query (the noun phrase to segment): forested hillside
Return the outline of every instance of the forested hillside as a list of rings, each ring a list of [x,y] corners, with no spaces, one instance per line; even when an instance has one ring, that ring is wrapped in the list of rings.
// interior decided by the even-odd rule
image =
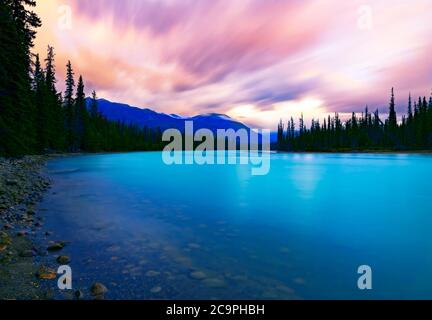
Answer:
[[[42,23],[38,16],[30,9],[36,5],[36,0],[0,0],[0,156],[18,156],[26,154],[38,154],[52,152],[59,152],[156,150],[162,148],[160,131],[108,121],[98,111],[96,92],[92,91],[92,102],[89,109],[86,105],[85,83],[82,76],[76,77],[71,62],[67,64],[66,90],[63,94],[56,90],[56,72],[54,48],[49,46],[45,57],[34,55],[32,51],[38,28]]]
[[[278,142],[277,146],[279,150],[294,151],[339,151],[362,150],[408,150],[432,150],[432,98],[420,97],[414,103],[410,95],[407,104],[407,114],[398,120],[396,109],[394,90],[392,88],[388,114],[383,121],[377,109],[372,114],[367,106],[361,116],[354,113],[348,121],[342,122],[338,113],[333,117],[329,116],[321,122],[313,119],[310,129],[305,127],[303,115],[299,119],[298,129],[292,116],[286,125],[281,121],[278,126]]]

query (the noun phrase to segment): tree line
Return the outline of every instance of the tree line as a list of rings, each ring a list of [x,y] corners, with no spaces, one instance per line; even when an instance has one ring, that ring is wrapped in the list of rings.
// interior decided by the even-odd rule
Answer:
[[[160,130],[156,130],[109,121],[98,112],[96,92],[93,90],[91,99],[86,99],[83,77],[79,76],[77,82],[70,60],[67,65],[66,88],[63,94],[56,90],[56,72],[54,47],[48,46],[46,57],[42,60],[39,55],[32,54],[37,28],[41,26],[41,19],[30,9],[36,6],[36,0],[0,0],[0,7],[0,156],[18,156],[28,154],[39,154],[51,152],[79,152],[160,150],[162,146]]]
[[[329,116],[321,121],[313,119],[310,128],[306,127],[303,115],[300,117],[298,130],[292,116],[286,125],[281,120],[278,125],[278,134],[277,149],[285,151],[320,151],[324,152],[362,150],[387,150],[391,151],[428,150],[432,150],[432,98],[421,97],[413,101],[410,93],[407,105],[407,112],[399,121],[396,110],[394,89],[392,88],[388,114],[385,120],[382,120],[378,109],[371,113],[367,106],[360,116],[355,113],[347,121],[342,121],[338,112],[333,116]]]

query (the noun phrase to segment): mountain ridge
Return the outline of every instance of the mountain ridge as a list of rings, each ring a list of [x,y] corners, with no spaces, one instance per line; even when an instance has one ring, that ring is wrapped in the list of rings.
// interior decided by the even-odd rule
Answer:
[[[160,113],[149,108],[141,108],[123,103],[115,102],[102,98],[97,100],[98,104],[98,111],[106,118],[111,121],[119,121],[130,125],[134,125],[156,129],[159,128],[162,130],[171,129],[177,129],[183,132],[184,130],[186,121],[193,121],[194,127],[194,131],[205,128],[214,132],[218,129],[232,129],[237,130],[242,129],[251,130],[248,126],[224,114],[214,113],[199,114],[191,117],[187,117],[175,114],[170,114]],[[91,99],[86,97],[87,106],[89,106]]]

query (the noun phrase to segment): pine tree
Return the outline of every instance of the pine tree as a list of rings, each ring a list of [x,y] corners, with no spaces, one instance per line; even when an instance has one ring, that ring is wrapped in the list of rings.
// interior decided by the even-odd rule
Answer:
[[[57,92],[55,86],[56,82],[55,71],[55,66],[54,62],[55,58],[54,48],[52,46],[48,46],[47,51],[47,56],[45,60],[45,71],[46,77],[45,75],[47,87],[55,94],[57,94]]]
[[[322,127],[318,120],[312,119],[312,123],[309,130],[304,124],[302,116],[300,119],[301,134],[291,137],[294,131],[288,121],[287,140],[279,147],[283,150],[329,151],[350,150],[366,150],[375,149],[379,150],[392,148],[398,150],[405,150],[410,149],[417,150],[432,149],[432,94],[429,99],[421,97],[414,104],[414,113],[413,108],[411,95],[409,95],[408,102],[407,114],[402,116],[402,123],[394,122],[394,116],[396,115],[395,106],[394,92],[392,89],[392,96],[390,100],[390,109],[389,116],[384,124],[380,117],[378,108],[372,115],[367,105],[360,118],[354,112],[348,121],[342,122],[337,112],[333,117],[329,116],[324,121]],[[389,120],[392,113],[393,120]]]
[[[283,119],[281,119],[278,125],[278,133],[277,137],[278,141],[278,143],[281,147],[284,143],[284,126],[282,120]]]
[[[31,55],[31,50],[36,33],[35,29],[40,26],[40,19],[30,10],[35,4],[35,0],[0,0],[0,156],[18,156],[26,154],[68,150],[110,151],[153,150],[162,148],[160,131],[117,123],[108,121],[97,112],[96,93],[93,94],[92,111],[92,118],[88,114],[84,91],[84,83],[81,76],[78,82],[76,99],[74,99],[74,90],[75,86],[73,70],[70,61],[67,66],[66,88],[64,98],[57,91],[55,86],[56,82],[54,58],[54,49],[49,46],[44,70],[42,67],[40,57]]]
[[[36,116],[37,124],[36,122],[37,137],[38,151],[42,152],[48,148],[49,148],[49,126],[47,123],[47,119],[49,118],[48,109],[48,103],[47,99],[48,95],[48,92],[45,81],[45,76],[41,66],[39,55],[36,55],[35,67],[34,68],[32,85],[34,94],[34,101],[36,109]]]
[[[397,125],[397,116],[395,108],[395,103],[394,88],[392,88],[391,93],[391,97],[389,111],[389,116],[388,120],[389,128],[392,132],[393,131],[396,129]]]
[[[55,64],[55,57],[54,48],[48,45],[47,52],[47,56],[45,60],[45,81],[48,92],[47,102],[48,110],[48,118],[46,119],[49,132],[49,141],[50,149],[61,151],[64,150],[66,141],[64,128],[65,122],[62,106],[61,95],[57,91],[56,87]]]
[[[19,155],[37,152],[36,114],[32,98],[30,73],[31,62],[30,53],[35,35],[35,29],[41,25],[40,20],[31,9],[36,4],[32,0],[2,0],[0,4],[0,43],[1,47],[0,62],[0,110],[0,153],[7,155]]]
[[[299,128],[300,136],[302,136],[305,132],[305,130],[304,117],[302,112],[300,119],[299,120]]]
[[[82,76],[80,76],[78,81],[77,88],[75,103],[74,118],[74,129],[76,140],[77,138],[76,144],[78,148],[82,150],[85,149],[88,143],[88,132],[89,118],[86,106],[84,87],[84,84]]]
[[[67,66],[66,80],[65,82],[66,86],[63,103],[64,103],[66,122],[67,146],[70,151],[74,151],[78,148],[77,143],[77,137],[75,136],[74,125],[75,112],[74,104],[74,100],[73,96],[75,87],[74,74],[71,63],[72,62],[68,61]]]
[[[97,96],[96,91],[93,90],[92,93],[91,101],[90,106],[90,114],[93,119],[95,119],[99,116],[98,107]]]
[[[412,123],[413,119],[412,102],[411,93],[409,94],[408,109],[408,123]]]

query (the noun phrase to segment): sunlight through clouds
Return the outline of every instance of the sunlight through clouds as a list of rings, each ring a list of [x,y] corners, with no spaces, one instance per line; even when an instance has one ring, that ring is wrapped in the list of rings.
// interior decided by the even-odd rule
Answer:
[[[271,127],[281,119],[286,120],[288,115],[290,114],[294,117],[303,114],[306,122],[310,122],[314,117],[327,115],[327,110],[325,109],[321,100],[313,98],[306,98],[301,100],[285,101],[274,104],[270,109],[263,110],[252,104],[243,105],[237,106],[228,111],[227,114],[233,118],[248,122],[257,125],[261,125]]]
[[[432,6],[431,0],[379,0],[366,4],[362,1],[324,0],[298,0],[276,1],[244,0],[240,1],[208,0],[166,1],[146,0],[70,0],[72,30],[58,29],[59,14],[57,8],[63,5],[63,0],[40,1],[37,10],[44,22],[35,50],[44,55],[48,44],[56,47],[59,90],[63,89],[65,63],[70,58],[77,74],[83,74],[88,89],[96,89],[101,97],[142,107],[150,107],[160,112],[181,114],[187,116],[210,112],[226,113],[250,125],[274,128],[279,118],[299,117],[302,111],[308,120],[313,116],[322,118],[326,113],[354,111],[361,112],[367,104],[371,109],[387,107],[390,87],[395,87],[398,111],[405,111],[408,94],[425,95],[432,86],[432,69],[430,62],[432,24],[428,23]],[[366,5],[372,21],[368,28],[359,28],[359,9]]]

